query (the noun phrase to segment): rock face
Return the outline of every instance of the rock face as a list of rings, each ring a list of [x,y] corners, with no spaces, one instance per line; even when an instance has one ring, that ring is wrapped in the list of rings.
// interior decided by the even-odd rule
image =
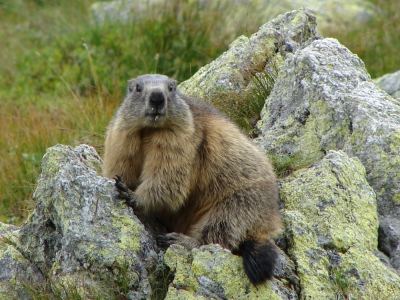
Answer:
[[[209,64],[203,67],[188,80],[179,85],[180,90],[186,94],[206,100],[210,99],[215,93],[223,91],[232,91],[239,93],[246,88],[252,75],[255,73],[263,71],[265,66],[272,61],[280,61],[289,53],[295,52],[298,48],[306,46],[319,37],[316,30],[316,20],[314,14],[307,10],[299,10],[280,15],[275,19],[260,27],[260,30],[249,38],[242,36],[237,39],[230,45],[229,50],[224,53],[218,58]]]
[[[62,293],[63,298],[74,290],[83,297],[103,297],[110,293],[110,286],[116,288],[118,293],[125,293],[129,299],[149,299],[161,280],[157,277],[162,273],[159,252],[153,239],[131,210],[113,200],[114,186],[113,182],[98,175],[102,164],[101,160],[92,147],[84,145],[74,148],[58,145],[49,149],[43,158],[42,171],[34,196],[38,204],[23,227],[17,231],[9,231],[5,236],[12,240],[1,257],[0,262],[1,270],[9,269],[14,271],[2,273],[1,283],[5,283],[7,279],[14,282],[19,297],[29,299],[28,295],[34,293],[28,289],[22,290],[18,287],[25,285],[44,294],[46,289],[67,287],[68,292]],[[7,299],[10,287],[0,285],[0,299]],[[14,268],[27,269],[26,272],[16,272]]]
[[[43,159],[42,170],[35,193],[36,207],[22,227],[0,224],[0,299],[39,299],[48,294],[63,299],[333,299],[400,299],[400,154],[400,103],[373,85],[361,61],[337,41],[317,37],[315,16],[306,9],[283,14],[265,25],[249,39],[242,37],[233,42],[229,50],[180,86],[183,91],[206,98],[216,90],[252,91],[248,78],[262,71],[272,61],[280,62],[281,67],[272,92],[266,101],[258,127],[260,134],[255,142],[267,151],[294,158],[298,154],[314,158],[314,163],[280,179],[280,192],[284,230],[277,243],[281,249],[273,280],[258,287],[251,286],[244,272],[241,258],[217,245],[207,245],[189,251],[175,245],[164,251],[155,246],[153,227],[144,226],[133,211],[115,199],[114,182],[100,176],[102,162],[92,147],[81,145],[75,148],[59,145],[48,149]],[[244,66],[260,67],[255,73],[247,72]]]
[[[375,193],[366,180],[364,167],[357,158],[350,158],[342,151],[337,152],[330,150],[322,160],[310,168],[299,170],[281,181],[280,195],[284,208],[285,236],[288,245],[287,252],[294,261],[297,267],[297,273],[300,279],[302,299],[347,299],[350,295],[356,299],[396,299],[391,297],[400,291],[400,277],[392,270],[383,264],[376,255],[378,242],[378,222]]]
[[[381,77],[374,79],[373,81],[377,86],[385,91],[394,98],[400,99],[400,71],[396,71],[398,72],[387,74]]]
[[[257,288],[248,283],[247,280],[243,281],[245,277],[241,258],[233,255],[227,250],[222,248],[218,245],[203,246],[190,252],[185,251],[181,246],[173,245],[167,252],[165,256],[165,260],[167,264],[175,274],[174,279],[169,288],[166,299],[187,299],[191,297],[202,299],[281,299],[271,288],[268,284]]]
[[[300,50],[286,60],[280,72],[273,90],[265,105],[262,120],[257,124],[263,135],[259,139],[261,145],[267,149],[292,155],[299,152],[314,156],[323,156],[328,150],[342,149],[351,156],[355,156],[359,158],[367,170],[367,179],[377,195],[380,221],[380,247],[391,259],[391,264],[400,271],[400,123],[400,103],[378,88],[372,83],[362,61],[334,39],[324,39],[313,42],[310,46]]]

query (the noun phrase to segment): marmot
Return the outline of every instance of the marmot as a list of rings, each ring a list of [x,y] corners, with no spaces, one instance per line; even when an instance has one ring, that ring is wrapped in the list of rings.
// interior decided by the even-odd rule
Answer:
[[[266,155],[256,146],[229,120],[221,113],[212,107],[197,99],[186,96],[177,91],[177,81],[162,75],[144,75],[128,81],[127,96],[108,127],[105,144],[104,165],[104,176],[116,179],[116,185],[128,205],[145,214],[152,214],[163,223],[169,233],[157,237],[158,244],[165,247],[177,242],[189,249],[206,244],[217,243],[243,257],[245,271],[252,283],[256,285],[272,278],[277,254],[276,246],[272,240],[281,229],[281,220],[278,208],[278,199],[276,177]]]

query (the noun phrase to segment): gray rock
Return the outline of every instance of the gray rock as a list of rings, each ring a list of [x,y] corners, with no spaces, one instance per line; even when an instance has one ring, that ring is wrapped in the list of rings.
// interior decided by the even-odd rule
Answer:
[[[24,289],[23,285],[31,283],[43,284],[45,279],[38,268],[23,256],[18,247],[18,240],[19,228],[15,226],[0,223],[0,300],[9,299],[10,295],[13,295],[17,299],[31,299],[28,292]]]
[[[375,255],[378,243],[378,219],[376,207],[376,195],[366,180],[365,168],[357,158],[350,158],[342,151],[337,152],[331,150],[321,161],[309,168],[299,170],[281,181],[280,195],[284,206],[285,237],[288,241],[288,253],[296,265],[297,274],[300,278],[301,292],[301,299],[347,299],[353,297],[357,299],[365,299],[369,297],[376,299],[396,299],[394,295],[400,290],[400,278],[395,271],[380,261]]]
[[[394,98],[399,98],[400,100],[400,71],[398,71],[393,73],[387,74],[373,80],[373,81],[377,86],[385,91]]]
[[[300,7],[306,7],[315,11],[316,16],[318,20],[318,30],[323,35],[327,32],[331,32],[334,30],[338,31],[343,30],[348,30],[349,27],[354,28],[366,25],[364,24],[373,17],[376,11],[376,7],[371,2],[363,0],[355,0],[351,1],[341,0],[327,0],[323,1],[317,0],[291,0],[287,1],[292,8],[296,9]]]
[[[90,8],[94,21],[99,24],[103,24],[108,21],[115,22],[120,22],[124,23],[133,20],[135,16],[139,16],[143,13],[145,9],[152,5],[159,5],[163,3],[163,1],[159,0],[144,1],[126,0],[119,0],[113,1],[97,2],[93,3]]]
[[[208,101],[214,94],[223,91],[231,91],[239,93],[246,89],[250,79],[256,72],[262,72],[269,63],[274,62],[279,65],[287,53],[294,53],[296,50],[309,44],[316,39],[320,38],[317,33],[315,15],[309,10],[306,9],[289,12],[278,16],[276,18],[260,27],[259,31],[255,33],[249,38],[242,36],[233,41],[228,50],[215,60],[209,64],[203,67],[188,80],[180,84],[179,89],[184,93]]]
[[[177,1],[165,2],[165,0],[117,0],[111,1],[94,2],[90,8],[93,19],[97,24],[104,24],[106,21],[111,22],[121,22],[123,23],[134,20],[140,20],[144,15],[149,16],[155,19],[170,9],[174,10],[173,12],[179,15],[181,9],[186,6],[201,9],[206,11],[219,10],[223,10],[226,17],[224,21],[226,25],[223,30],[228,30],[233,27],[236,27],[244,22],[249,22],[250,17],[252,22],[257,20],[261,25],[263,20],[267,20],[272,18],[278,14],[289,10],[291,6],[284,1],[272,0],[273,1],[243,0],[239,0],[233,1],[229,0],[209,1],[202,0],[194,2],[181,2]],[[297,5],[293,8],[303,7]]]
[[[257,140],[263,148],[291,155],[302,152],[304,156],[321,157],[329,150],[342,149],[352,156],[357,156],[366,168],[368,181],[377,194],[381,236],[381,248],[391,259],[394,267],[398,268],[398,260],[400,256],[399,237],[400,227],[395,228],[389,225],[400,218],[400,103],[376,87],[371,81],[362,61],[334,39],[315,40],[310,46],[298,51],[287,59],[281,69],[275,85],[262,113],[262,120],[257,124],[263,135]]]
[[[15,244],[19,254],[51,284],[53,292],[58,288],[67,286],[69,291],[75,291],[83,297],[102,297],[110,293],[110,286],[125,295],[126,299],[150,299],[154,288],[158,289],[157,283],[163,282],[159,277],[162,272],[162,259],[153,239],[130,209],[123,204],[116,203],[113,198],[115,192],[114,182],[98,175],[97,170],[101,170],[102,161],[91,146],[82,145],[75,148],[58,145],[47,150],[42,163],[42,172],[34,196],[37,203],[35,209],[19,232],[15,236]],[[6,261],[11,255],[3,255],[0,264],[4,263],[13,264]],[[29,285],[36,288],[42,284],[36,280]],[[14,278],[15,270],[7,273],[6,278]],[[14,264],[19,261],[16,257]],[[5,281],[0,281],[1,286]]]
[[[290,278],[297,278],[294,274],[295,267],[292,263],[288,263],[289,259],[281,252],[279,262],[276,272],[281,278],[256,287],[251,285],[244,272],[242,261],[241,257],[232,255],[230,251],[222,248],[218,245],[207,245],[193,250],[189,252],[182,247],[177,245],[172,245],[167,251],[165,255],[165,261],[174,274],[174,278],[169,287],[166,299],[230,299],[234,300],[239,299],[282,299],[287,300],[298,299],[296,293],[291,289],[287,287],[294,283]]]

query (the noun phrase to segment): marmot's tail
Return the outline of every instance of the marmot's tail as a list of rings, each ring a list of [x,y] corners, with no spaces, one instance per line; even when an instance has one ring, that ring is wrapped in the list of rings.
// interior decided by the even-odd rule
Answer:
[[[265,240],[249,239],[241,243],[239,247],[240,254],[243,259],[244,268],[247,275],[252,284],[256,285],[262,283],[267,280],[272,279],[274,271],[275,264],[278,256],[276,247],[274,243],[270,240]]]

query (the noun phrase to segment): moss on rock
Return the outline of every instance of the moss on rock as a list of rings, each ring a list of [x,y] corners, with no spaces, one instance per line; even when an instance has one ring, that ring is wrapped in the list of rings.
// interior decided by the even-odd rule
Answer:
[[[380,262],[373,252],[377,250],[378,240],[378,220],[375,193],[366,180],[366,174],[363,166],[357,158],[349,158],[344,152],[329,151],[326,157],[320,162],[310,168],[299,170],[281,181],[280,195],[284,205],[285,235],[289,241],[288,254],[294,260],[301,283],[301,297],[305,299],[336,299],[337,295],[345,297],[349,295],[368,295],[375,292],[376,285],[380,285],[380,289],[390,292],[400,287],[400,277]],[[345,289],[338,286],[336,281],[337,274],[342,274],[345,279]],[[368,263],[374,275],[368,275],[365,268]],[[356,253],[363,254],[358,257]]]
[[[166,299],[183,299],[187,295],[189,291],[194,299],[253,299],[283,299],[275,293],[271,282],[255,287],[250,283],[244,271],[241,257],[232,255],[230,251],[222,248],[218,245],[209,245],[200,247],[189,252],[182,247],[177,245],[173,245],[167,251],[165,255],[165,262],[175,274],[174,278],[169,287]]]

